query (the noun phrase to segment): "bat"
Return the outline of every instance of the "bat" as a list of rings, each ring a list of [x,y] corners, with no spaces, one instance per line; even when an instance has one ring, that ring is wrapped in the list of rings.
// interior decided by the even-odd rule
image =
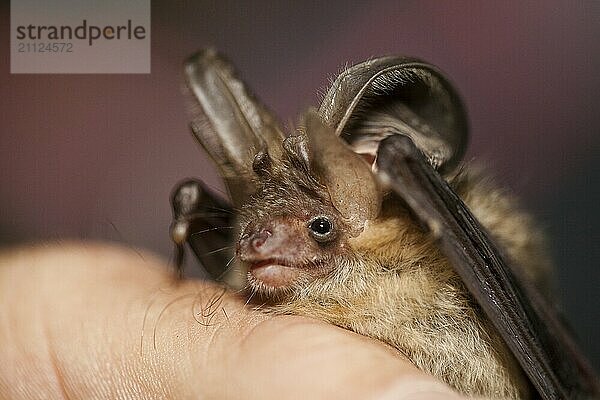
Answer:
[[[598,379],[570,336],[553,306],[548,280],[550,266],[541,232],[512,196],[496,187],[479,169],[462,162],[468,138],[468,117],[456,89],[438,68],[419,60],[405,57],[379,57],[346,69],[334,80],[318,109],[309,109],[287,136],[275,117],[251,94],[230,63],[210,48],[194,55],[185,63],[186,90],[190,105],[192,133],[217,165],[231,199],[226,201],[198,180],[190,178],[176,186],[171,199],[174,217],[171,229],[180,277],[186,242],[210,275],[247,291],[269,313],[308,315],[383,341],[396,348],[419,368],[431,373],[466,395],[513,399],[577,399],[600,398]]]

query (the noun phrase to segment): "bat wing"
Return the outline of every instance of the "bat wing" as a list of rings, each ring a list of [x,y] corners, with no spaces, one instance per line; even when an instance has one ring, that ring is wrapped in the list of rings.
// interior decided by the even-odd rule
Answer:
[[[233,225],[234,213],[229,203],[212,192],[200,181],[194,179],[188,179],[178,184],[172,193],[171,200],[173,215],[173,221],[171,227],[171,237],[175,247],[175,262],[180,278],[183,273],[183,263],[185,245],[186,241],[201,264],[209,275],[218,280],[224,278],[228,270],[233,250]]]
[[[490,239],[488,234],[453,190],[431,165],[409,136],[395,134],[381,141],[377,155],[378,178],[403,200],[422,227],[431,233],[469,290],[500,334],[543,399],[564,399],[597,398],[600,394],[597,380],[552,309],[539,294],[517,275],[518,270],[509,266],[508,261]]]

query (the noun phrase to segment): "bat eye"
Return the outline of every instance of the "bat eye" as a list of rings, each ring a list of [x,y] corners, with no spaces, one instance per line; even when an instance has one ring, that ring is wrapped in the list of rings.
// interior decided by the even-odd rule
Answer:
[[[328,218],[323,216],[319,216],[310,221],[309,228],[311,233],[315,240],[322,242],[330,240],[332,238],[333,228],[333,224]]]

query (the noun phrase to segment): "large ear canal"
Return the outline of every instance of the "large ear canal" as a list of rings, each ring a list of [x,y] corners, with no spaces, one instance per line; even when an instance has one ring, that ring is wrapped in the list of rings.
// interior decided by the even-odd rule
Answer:
[[[312,171],[319,177],[327,188],[334,206],[348,221],[355,235],[361,233],[365,220],[374,219],[378,216],[381,203],[381,194],[369,165],[345,143],[337,136],[332,128],[324,123],[315,109],[310,109],[304,117],[303,124],[308,142],[309,153]]]
[[[385,137],[395,134],[402,134],[410,137],[424,153],[431,164],[442,173],[450,171],[462,159],[468,139],[468,123],[465,109],[457,93],[451,84],[437,68],[418,60],[400,57],[384,57],[365,62],[352,67],[341,73],[333,83],[322,102],[319,112],[327,124],[335,128],[337,133],[357,152],[375,157],[379,144]]]
[[[212,49],[206,49],[190,57],[185,64],[185,79],[190,101],[190,109],[192,117],[191,128],[195,136],[216,163],[235,206],[239,206],[255,189],[252,182],[252,164],[255,156],[259,151],[277,158],[281,155],[282,130],[273,115],[251,95],[242,81],[238,78],[232,65]]]

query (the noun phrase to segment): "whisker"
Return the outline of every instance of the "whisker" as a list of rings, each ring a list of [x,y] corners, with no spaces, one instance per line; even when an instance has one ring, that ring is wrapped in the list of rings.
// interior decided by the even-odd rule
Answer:
[[[249,288],[250,287],[249,284],[246,284],[245,286],[241,288],[234,291],[235,296],[236,295],[239,295],[247,291]]]
[[[222,195],[226,200],[229,196],[225,191],[213,185],[209,184],[205,182],[202,182],[204,185],[213,191],[218,193]]]
[[[217,230],[222,229],[235,229],[235,227],[231,226],[224,226],[220,227],[215,227],[204,229],[200,231],[196,232],[194,232],[189,236],[191,237],[201,234]]]
[[[264,302],[259,305],[254,306],[253,309],[253,310],[257,311],[261,311],[266,304],[266,302]]]
[[[227,262],[223,271],[216,279],[218,281],[222,279],[230,270],[231,269],[233,260],[236,258],[236,255],[233,255],[230,260]]]
[[[220,211],[224,212],[224,213],[233,215],[235,214],[234,209],[228,209],[219,207],[211,206],[204,206],[205,208],[213,210]]]
[[[228,262],[226,265],[226,268],[230,266],[231,262],[236,258],[236,255],[234,255]]]
[[[227,246],[211,251],[210,251],[202,255],[203,257],[209,255],[213,254],[226,250],[232,249],[234,247],[232,246]]]
[[[233,226],[220,226],[218,227],[208,228],[201,231],[195,232],[196,233],[202,233],[211,231],[221,229],[235,229],[235,227]]]
[[[224,212],[220,212],[212,211],[214,212],[202,211],[196,211],[196,212],[185,214],[184,217],[188,219],[193,219],[205,217],[220,217],[224,218]]]
[[[114,222],[107,217],[105,217],[105,220],[111,227],[118,236],[118,241],[126,243],[128,248],[137,254],[141,259],[145,261],[144,257],[140,251],[128,240],[126,240],[126,239],[121,232],[117,227]]]
[[[248,305],[257,292],[253,290],[251,294],[248,298],[244,305],[247,306],[248,306]]]

